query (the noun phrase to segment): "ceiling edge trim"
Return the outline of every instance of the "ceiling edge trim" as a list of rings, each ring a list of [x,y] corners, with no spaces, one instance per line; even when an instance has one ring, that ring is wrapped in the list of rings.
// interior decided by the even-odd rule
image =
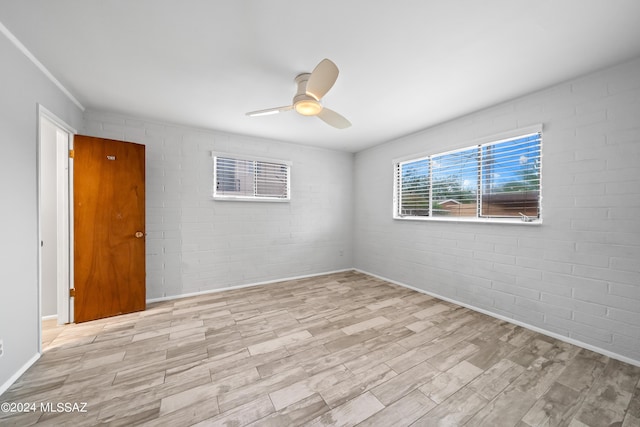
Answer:
[[[85,108],[53,75],[11,32],[6,27],[1,21],[0,23],[0,33],[4,34],[16,47],[20,51],[29,59],[32,61],[35,66],[69,98],[80,110],[84,112]]]

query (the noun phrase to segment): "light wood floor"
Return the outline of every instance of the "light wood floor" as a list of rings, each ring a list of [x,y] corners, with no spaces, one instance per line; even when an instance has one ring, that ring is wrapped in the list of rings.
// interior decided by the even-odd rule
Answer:
[[[19,414],[0,413],[0,425],[130,425],[325,426],[519,426],[640,426],[640,369],[499,320],[353,271],[153,304],[145,312],[63,327],[51,327],[44,330],[45,350],[40,360],[0,397],[0,402],[53,403],[87,403],[85,413],[34,412]]]

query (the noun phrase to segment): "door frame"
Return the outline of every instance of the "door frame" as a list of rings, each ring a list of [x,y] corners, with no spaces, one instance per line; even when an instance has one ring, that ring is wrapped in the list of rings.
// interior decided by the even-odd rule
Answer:
[[[37,107],[37,175],[36,183],[37,187],[38,247],[38,326],[39,352],[42,351],[42,251],[42,234],[41,187],[40,183],[42,172],[42,146],[43,142],[41,132],[42,122],[45,118],[59,130],[68,134],[68,147],[61,146],[56,139],[56,171],[58,178],[57,192],[58,204],[58,218],[57,229],[67,238],[59,239],[56,243],[59,256],[57,262],[58,276],[56,280],[57,288],[56,292],[58,324],[69,323],[73,321],[72,305],[69,299],[69,290],[73,282],[73,260],[71,256],[73,249],[73,228],[70,221],[73,216],[72,189],[73,163],[69,157],[69,151],[73,146],[73,137],[77,131],[38,102]]]

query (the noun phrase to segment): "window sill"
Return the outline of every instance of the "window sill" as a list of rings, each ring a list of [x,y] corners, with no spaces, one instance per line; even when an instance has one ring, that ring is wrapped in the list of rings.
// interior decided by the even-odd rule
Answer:
[[[255,197],[228,196],[214,196],[213,199],[215,201],[230,201],[253,202],[266,202],[285,203],[290,202],[290,198],[277,198]]]
[[[438,217],[402,217],[394,216],[393,220],[422,221],[447,222],[462,223],[476,223],[499,224],[524,225],[527,226],[538,226],[542,224],[542,219],[535,219],[530,221],[526,221],[519,218],[470,218],[458,217],[454,218]]]

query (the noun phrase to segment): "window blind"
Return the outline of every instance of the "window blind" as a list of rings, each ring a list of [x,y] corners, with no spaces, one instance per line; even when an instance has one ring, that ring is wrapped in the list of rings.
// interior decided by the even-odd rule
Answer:
[[[394,218],[475,218],[484,220],[495,218],[519,218],[525,221],[532,221],[540,218],[540,199],[541,131],[502,140],[480,144],[457,150],[430,155],[395,163],[394,202]]]
[[[530,135],[482,146],[481,177],[482,194],[481,217],[507,217],[540,218],[540,176],[541,154],[541,132]]]
[[[429,158],[396,164],[396,187],[399,187],[399,197],[398,207],[400,216],[429,216],[430,182]]]
[[[273,200],[289,200],[290,165],[286,163],[280,163],[276,161],[267,161],[218,156],[214,156],[214,198],[240,200],[244,199]]]

